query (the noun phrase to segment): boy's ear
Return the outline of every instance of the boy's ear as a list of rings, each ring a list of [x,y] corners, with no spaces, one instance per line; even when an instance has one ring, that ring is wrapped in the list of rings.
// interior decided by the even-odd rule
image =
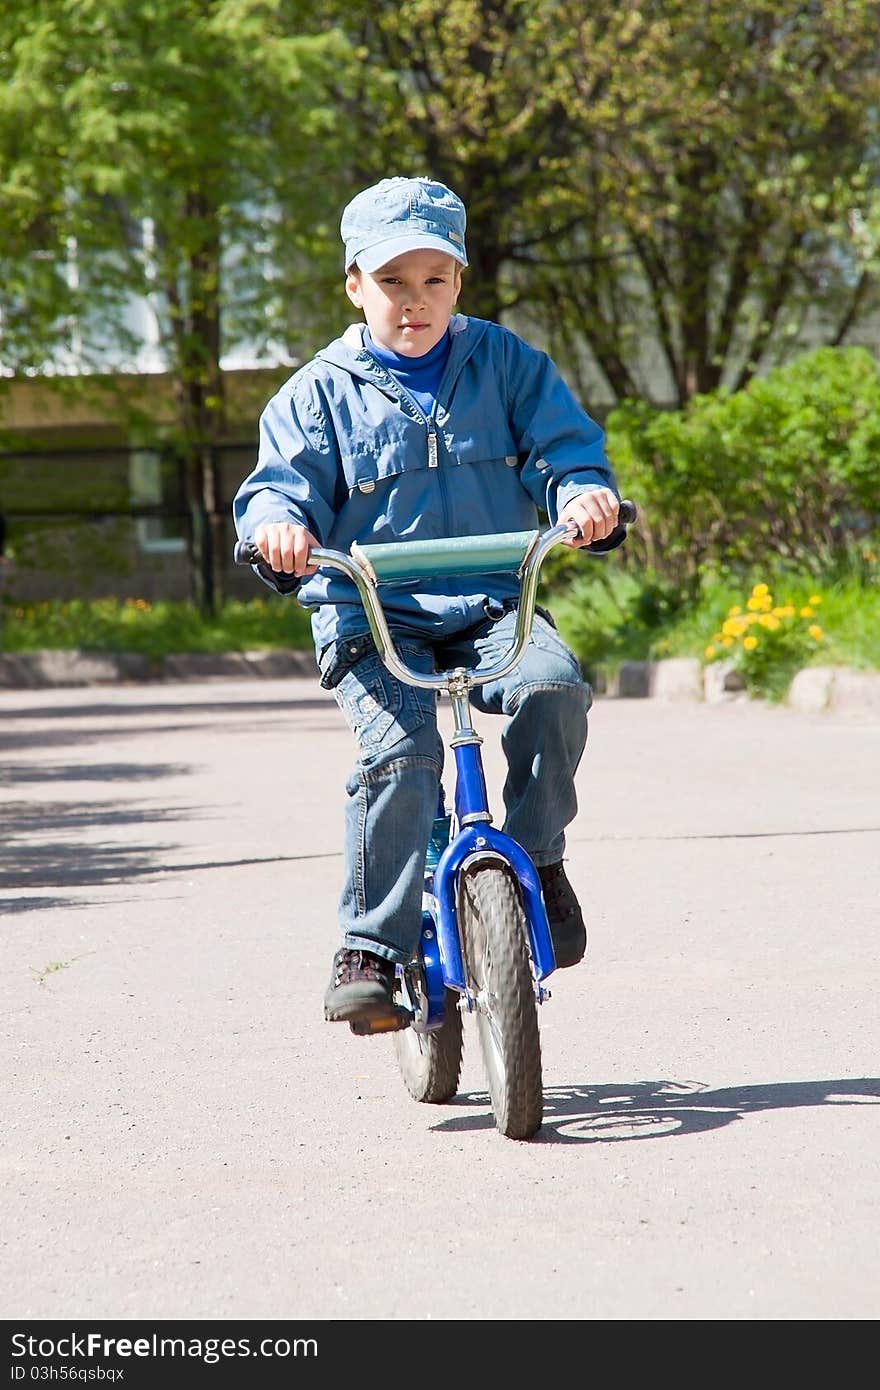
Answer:
[[[462,287],[462,269],[460,266],[456,266],[454,284],[454,296],[452,301],[453,305],[457,304]]]
[[[362,308],[362,299],[360,275],[355,271],[351,271],[346,277],[345,284],[346,294],[354,306],[358,308]]]

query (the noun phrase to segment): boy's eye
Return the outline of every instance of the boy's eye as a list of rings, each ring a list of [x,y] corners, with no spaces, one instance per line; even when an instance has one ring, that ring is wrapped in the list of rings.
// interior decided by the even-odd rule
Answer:
[[[389,275],[380,277],[380,284],[398,286],[403,283],[401,278],[396,276]],[[445,284],[447,280],[446,276],[427,277],[425,284],[430,285]]]

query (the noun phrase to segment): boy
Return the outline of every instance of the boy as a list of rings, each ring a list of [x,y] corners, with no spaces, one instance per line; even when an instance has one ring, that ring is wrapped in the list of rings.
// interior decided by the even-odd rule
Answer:
[[[600,428],[580,407],[548,356],[498,324],[453,313],[466,264],[464,204],[447,186],[427,178],[394,177],[363,190],[348,204],[341,219],[346,294],[364,317],[295,373],[261,414],[259,461],[233,501],[237,534],[256,543],[281,592],[294,591],[311,614],[321,685],[333,690],[357,740],[359,757],[347,787],[344,882],[338,908],[342,938],[325,998],[327,1021],[379,1021],[392,1017],[395,964],[409,961],[420,935],[423,866],[443,765],[434,692],[402,685],[381,665],[354,585],[335,569],[320,573],[307,557],[313,545],[349,551],[351,545],[535,529],[541,505],[553,521],[573,518],[581,529],[573,544],[612,549],[624,535],[617,525],[619,497]],[[473,692],[475,708],[508,716],[502,739],[507,761],[504,829],[531,854],[542,884],[558,967],[576,965],[587,948],[581,909],[563,869],[564,831],[577,812],[573,779],[586,743],[590,690],[548,616],[536,614],[531,641],[515,671]],[[418,669],[494,663],[512,640],[518,579],[515,575],[429,578],[382,595],[389,625],[404,662]]]

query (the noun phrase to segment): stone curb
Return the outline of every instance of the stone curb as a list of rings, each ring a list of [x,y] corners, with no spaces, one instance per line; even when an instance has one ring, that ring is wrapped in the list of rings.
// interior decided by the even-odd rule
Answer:
[[[275,649],[245,652],[177,654],[154,660],[136,653],[115,654],[57,650],[0,654],[0,689],[69,687],[126,683],[162,683],[250,677],[266,679],[294,676],[317,677],[316,665],[311,650]],[[728,665],[718,662],[703,669],[697,658],[670,658],[665,660],[624,662],[612,678],[599,677],[594,684],[596,695],[616,698],[655,698],[672,702],[720,704],[747,698],[740,676]],[[803,713],[833,712],[880,719],[880,673],[855,671],[844,667],[813,667],[802,670],[793,678],[785,706]]]
[[[713,663],[704,669],[696,658],[676,658],[652,662],[628,662],[622,664],[615,678],[599,687],[600,693],[620,697],[652,697],[674,701],[685,701],[718,704],[747,698],[742,677],[727,663]],[[792,681],[785,702],[787,708],[803,713],[818,713],[829,711],[839,714],[880,719],[880,672],[863,672],[844,667],[811,667],[798,672]]]
[[[243,677],[271,678],[290,676],[317,676],[314,654],[310,651],[274,649],[245,652],[174,654],[155,660],[137,653],[89,653],[76,651],[48,650],[0,655],[0,688],[40,688],[82,686],[122,683],[199,681],[214,678],[233,679]]]

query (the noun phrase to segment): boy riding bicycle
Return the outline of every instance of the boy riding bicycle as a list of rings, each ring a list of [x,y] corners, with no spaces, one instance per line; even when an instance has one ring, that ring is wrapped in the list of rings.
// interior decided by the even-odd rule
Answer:
[[[342,939],[325,996],[326,1020],[375,1021],[394,1014],[395,966],[410,961],[421,932],[424,861],[444,763],[434,691],[399,683],[380,662],[355,586],[337,571],[321,572],[308,563],[309,549],[535,529],[540,506],[554,522],[573,519],[581,530],[573,545],[609,550],[621,542],[616,481],[605,455],[603,431],[579,405],[550,358],[498,324],[453,313],[466,264],[464,204],[447,186],[427,178],[389,178],[361,192],[347,205],[341,220],[347,295],[364,316],[293,375],[262,411],[258,462],[235,496],[233,511],[239,539],[255,541],[281,592],[293,592],[310,612],[321,685],[332,690],[358,741],[358,759],[347,785],[344,879],[338,910]],[[586,744],[590,690],[547,613],[538,612],[525,654],[512,672],[472,692],[476,709],[507,716],[501,740],[507,763],[504,830],[529,853],[539,873],[558,967],[575,965],[587,949],[583,914],[563,868],[565,829],[577,812],[574,778]],[[518,587],[515,574],[428,578],[384,593],[384,608],[397,648],[412,669],[491,666],[511,644]]]

